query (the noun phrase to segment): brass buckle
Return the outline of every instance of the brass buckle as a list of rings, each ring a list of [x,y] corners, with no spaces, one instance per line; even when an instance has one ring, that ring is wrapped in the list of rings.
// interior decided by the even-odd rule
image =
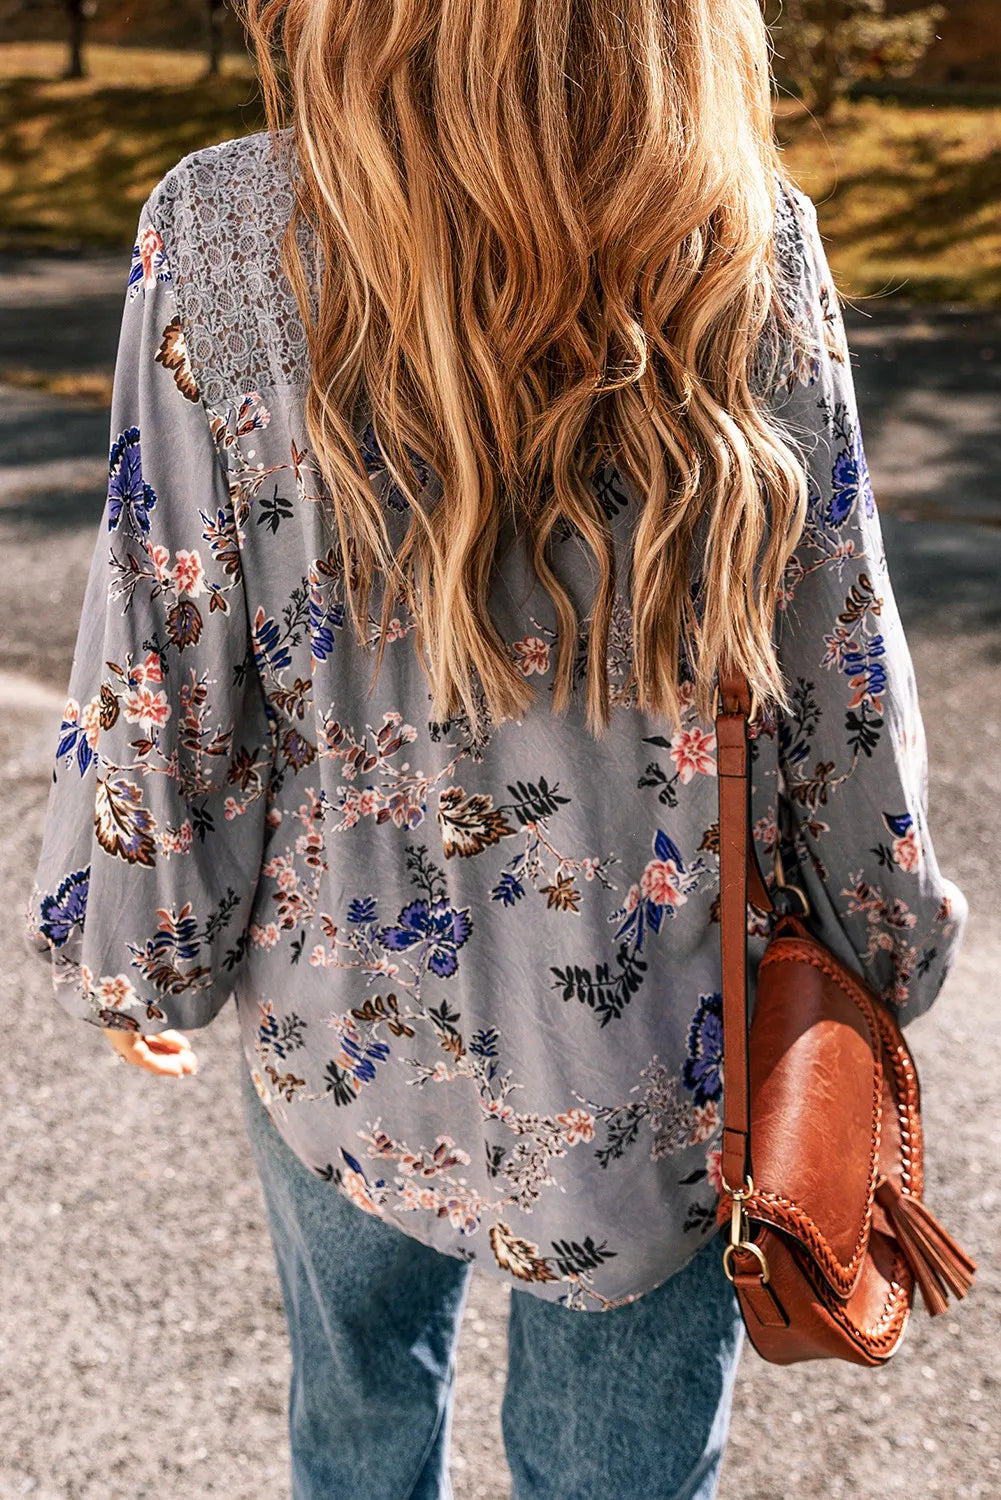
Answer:
[[[745,1183],[738,1189],[732,1189],[721,1175],[722,1187],[733,1198],[732,1206],[730,1240],[723,1250],[723,1268],[728,1280],[733,1282],[732,1258],[735,1250],[749,1250],[757,1259],[761,1268],[761,1285],[766,1284],[770,1278],[770,1272],[765,1255],[759,1246],[749,1238],[750,1230],[749,1219],[744,1203],[754,1192],[753,1179],[749,1173]]]
[[[747,716],[748,726],[755,721],[760,705],[759,698],[756,690],[752,689],[750,710]],[[711,717],[715,720],[720,714],[720,691],[718,681],[714,687],[712,703],[712,712]]]

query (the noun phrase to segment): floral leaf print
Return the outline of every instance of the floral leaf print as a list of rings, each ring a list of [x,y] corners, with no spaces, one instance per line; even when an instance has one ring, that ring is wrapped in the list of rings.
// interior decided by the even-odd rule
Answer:
[[[472,857],[516,832],[506,820],[503,811],[494,809],[492,796],[480,794],[466,795],[462,786],[451,786],[439,795],[438,819],[442,834],[443,850],[446,859],[457,855],[462,858]]]
[[[260,668],[278,672],[289,666],[292,660],[291,650],[288,645],[283,643],[280,628],[274,619],[267,616],[263,608],[258,607],[255,614],[253,625],[254,656]]]
[[[607,1249],[607,1241],[597,1246],[591,1236],[587,1236],[582,1242],[564,1240],[552,1241],[554,1254],[552,1258],[553,1264],[559,1275],[565,1278],[573,1278],[593,1270],[615,1256],[617,1252]]]
[[[98,842],[105,851],[130,863],[151,867],[155,864],[155,842],[153,836],[156,826],[153,814],[143,806],[140,788],[120,773],[113,773],[96,782],[95,805],[95,831]]]
[[[319,664],[327,660],[333,651],[335,642],[334,631],[342,629],[346,616],[345,607],[339,596],[338,590],[341,582],[340,560],[330,548],[326,558],[313,559],[308,574],[308,624],[312,659],[311,666],[314,671]]]
[[[202,539],[208,542],[212,556],[222,567],[226,576],[239,580],[241,572],[241,557],[234,512],[231,506],[217,508],[213,516],[201,511],[200,518],[203,524]]]
[[[431,903],[418,899],[402,909],[394,925],[381,929],[377,938],[386,949],[393,952],[417,950],[417,956],[439,978],[450,978],[458,968],[457,950],[465,944],[473,928],[468,909],[457,910],[444,900]]]
[[[241,400],[236,413],[235,424],[236,437],[241,437],[255,431],[262,430],[270,424],[271,414],[257,391],[246,394]]]
[[[443,871],[436,866],[429,856],[426,845],[406,845],[406,867],[412,881],[418,889],[423,890],[429,902],[436,903],[444,901],[447,890],[447,885]]]
[[[201,637],[203,626],[203,618],[197,605],[190,599],[180,599],[168,612],[165,623],[168,637],[172,644],[180,651],[190,647],[196,646]]]
[[[723,1030],[721,993],[700,995],[698,1006],[689,1028],[688,1039],[689,1055],[683,1064],[682,1079],[686,1087],[693,1090],[695,1103],[701,1105],[718,1101],[722,1092]]]
[[[608,962],[599,962],[592,971],[574,964],[563,969],[552,967],[550,971],[554,976],[553,988],[561,990],[564,1001],[576,999],[600,1017],[602,1029],[612,1020],[621,1017],[626,1007],[643,982],[643,977],[648,965],[628,944],[622,944],[616,956],[617,969],[613,972]]]
[[[541,887],[541,893],[547,895],[547,908],[578,913],[581,897],[581,893],[571,876],[564,874],[558,874],[553,882]]]
[[[560,806],[569,804],[570,798],[558,795],[558,783],[550,789],[546,777],[540,777],[537,783],[524,783],[520,781],[513,785],[508,785],[507,789],[514,801],[510,809],[522,825],[547,819],[555,814]]]
[[[150,512],[157,503],[157,496],[152,487],[143,480],[141,456],[140,430],[138,426],[131,426],[121,433],[111,447],[109,459],[108,512],[108,530],[116,531],[124,514],[130,516],[134,524],[144,535],[150,532]]]
[[[363,1041],[356,1028],[344,1027],[341,1036],[341,1052],[336,1058],[330,1059],[326,1065],[324,1076],[329,1092],[335,1104],[343,1106],[353,1103],[363,1086],[376,1078],[376,1065],[386,1062],[390,1056],[390,1047],[386,1042],[379,1040]]]
[[[519,881],[512,870],[505,870],[490,894],[492,900],[497,901],[506,906],[513,906],[525,893],[523,884]]]
[[[305,1046],[304,1033],[309,1023],[293,1011],[280,1017],[275,1014],[273,1001],[258,1001],[259,1021],[256,1044],[261,1055],[274,1056],[283,1062],[293,1051]]]
[[[276,483],[273,495],[269,498],[261,499],[258,503],[257,525],[267,525],[273,535],[277,535],[281,520],[290,518],[294,512],[294,506],[292,501],[280,495]]]
[[[55,892],[44,896],[41,901],[39,929],[54,947],[61,947],[66,943],[75,928],[83,925],[86,910],[89,886],[90,866],[85,869],[66,874]]]
[[[489,1242],[498,1265],[517,1279],[528,1282],[543,1282],[557,1280],[557,1274],[550,1266],[547,1258],[541,1255],[536,1245],[514,1233],[508,1224],[498,1221],[492,1225],[489,1231]]]
[[[184,398],[194,403],[199,402],[200,396],[194,375],[180,317],[174,317],[164,329],[159,348],[153,359],[172,373],[177,388]]]
[[[164,908],[157,910],[158,924],[155,934],[142,945],[129,944],[134,966],[155,989],[164,994],[176,995],[206,986],[211,982],[212,972],[208,965],[198,962],[206,944],[211,943],[216,933],[228,927],[242,900],[230,886],[203,922],[199,923],[191,903],[185,903],[180,909]],[[182,963],[191,964],[189,968],[181,968]]]
[[[876,595],[873,584],[865,572],[859,574],[851,586],[843,608],[838,617],[839,622],[847,626],[857,625],[870,612],[879,616],[882,609],[882,599]]]

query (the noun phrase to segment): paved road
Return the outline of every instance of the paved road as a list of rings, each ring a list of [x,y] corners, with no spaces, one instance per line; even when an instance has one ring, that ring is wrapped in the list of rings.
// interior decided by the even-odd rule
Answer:
[[[108,431],[106,412],[0,387],[0,547],[4,565],[0,628],[1,908],[9,913],[8,963],[0,973],[8,1078],[0,1110],[5,1165],[0,1240],[0,1500],[204,1500],[287,1500],[286,1338],[260,1193],[238,1111],[239,1043],[232,1006],[199,1038],[200,1072],[180,1082],[119,1068],[102,1038],[68,1019],[52,1000],[42,968],[20,949],[19,916],[35,856],[53,742],[100,503]],[[1001,314],[888,308],[850,319],[867,442],[895,582],[912,644],[931,748],[931,818],[943,867],[967,890],[973,910],[968,942],[938,1006],[909,1031],[924,1081],[930,1201],[982,1265],[974,1296],[934,1322],[917,1312],[897,1361],[879,1373],[820,1363],[778,1370],[745,1353],[720,1500],[996,1499],[1001,1492],[1001,1262],[1001,1194],[996,1171],[1001,1143],[1001,914],[997,905],[1001,623]],[[114,353],[123,268],[117,261],[0,261],[0,365],[34,369],[106,369]],[[475,1280],[464,1327],[453,1451],[455,1500],[505,1500],[508,1490],[497,1419],[504,1371],[505,1290]]]

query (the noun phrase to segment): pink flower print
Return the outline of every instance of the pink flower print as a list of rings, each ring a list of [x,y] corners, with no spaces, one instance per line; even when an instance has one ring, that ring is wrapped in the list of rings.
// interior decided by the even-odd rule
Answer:
[[[80,721],[81,727],[85,734],[88,743],[92,749],[96,749],[100,727],[100,714],[101,704],[99,696],[91,700],[84,709]]]
[[[279,943],[280,933],[276,923],[272,922],[264,926],[255,923],[251,925],[250,930],[251,941],[257,946],[268,949],[274,948]]]
[[[633,884],[627,893],[624,905],[624,910],[626,914],[633,912],[639,903],[641,893],[639,884]]]
[[[155,285],[158,272],[163,262],[164,250],[162,238],[157,230],[150,226],[145,229],[139,240],[139,257],[142,269],[142,281],[144,288],[149,289]]]
[[[142,663],[132,666],[128,674],[128,680],[131,686],[139,686],[149,682],[162,683],[163,675],[159,655],[155,652],[150,652]],[[170,558],[165,549],[158,549]]]
[[[138,998],[130,980],[124,975],[120,974],[116,976],[105,976],[100,979],[98,985],[98,995],[102,1003],[109,1008],[118,1009],[131,1004]]]
[[[172,711],[166,695],[163,691],[155,691],[145,685],[141,685],[123,698],[123,711],[127,721],[138,724],[145,729],[162,728],[170,717]]]
[[[550,647],[544,640],[536,636],[529,636],[513,643],[513,649],[519,668],[526,677],[533,673],[544,674],[550,669]]]
[[[581,1142],[585,1143],[591,1141],[594,1137],[594,1121],[592,1115],[586,1110],[579,1108],[574,1108],[567,1112],[557,1115],[557,1123],[563,1127],[564,1138],[569,1146]]]
[[[696,774],[716,775],[716,764],[713,756],[716,746],[715,733],[696,726],[686,731],[681,731],[672,737],[670,754],[683,784],[688,784]]]
[[[774,817],[763,817],[754,824],[753,835],[756,842],[769,852],[775,848],[778,837],[778,827]]]
[[[661,906],[677,907],[686,902],[687,897],[680,888],[680,873],[673,859],[659,860],[650,860],[641,877],[640,888],[643,896],[655,904]]]
[[[231,795],[224,800],[224,816],[227,821],[232,821],[239,816],[243,815],[246,810],[245,805],[236,801]]]
[[[708,1184],[718,1193],[723,1192],[723,1185],[721,1167],[722,1150],[717,1147],[708,1151],[706,1155],[706,1170]]]
[[[692,1112],[692,1122],[689,1137],[690,1144],[696,1144],[711,1138],[716,1132],[720,1124],[718,1106],[715,1100],[709,1100],[703,1105],[693,1105]]]
[[[381,1217],[380,1211],[370,1194],[364,1179],[359,1172],[349,1169],[342,1173],[340,1185],[345,1194],[355,1205],[376,1216]]]
[[[175,586],[179,595],[193,596],[207,592],[204,569],[198,550],[194,549],[190,551],[180,550],[176,553],[173,575]]]
[[[907,872],[914,872],[920,867],[922,856],[921,846],[913,826],[901,837],[894,839],[892,847],[892,852],[895,863]]]
[[[155,545],[150,550],[151,559],[153,563],[157,581],[162,584],[169,584],[172,579],[170,564],[170,550],[161,545]]]

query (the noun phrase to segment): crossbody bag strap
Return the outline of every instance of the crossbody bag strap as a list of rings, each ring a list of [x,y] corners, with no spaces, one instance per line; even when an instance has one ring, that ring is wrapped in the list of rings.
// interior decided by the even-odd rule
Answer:
[[[757,862],[751,835],[751,790],[748,724],[752,700],[746,679],[738,673],[720,673],[716,725],[719,810],[720,908],[724,1074],[724,1122],[721,1171],[726,1189],[740,1188],[750,1180],[751,1168],[747,961],[747,899],[767,913],[775,910]]]

